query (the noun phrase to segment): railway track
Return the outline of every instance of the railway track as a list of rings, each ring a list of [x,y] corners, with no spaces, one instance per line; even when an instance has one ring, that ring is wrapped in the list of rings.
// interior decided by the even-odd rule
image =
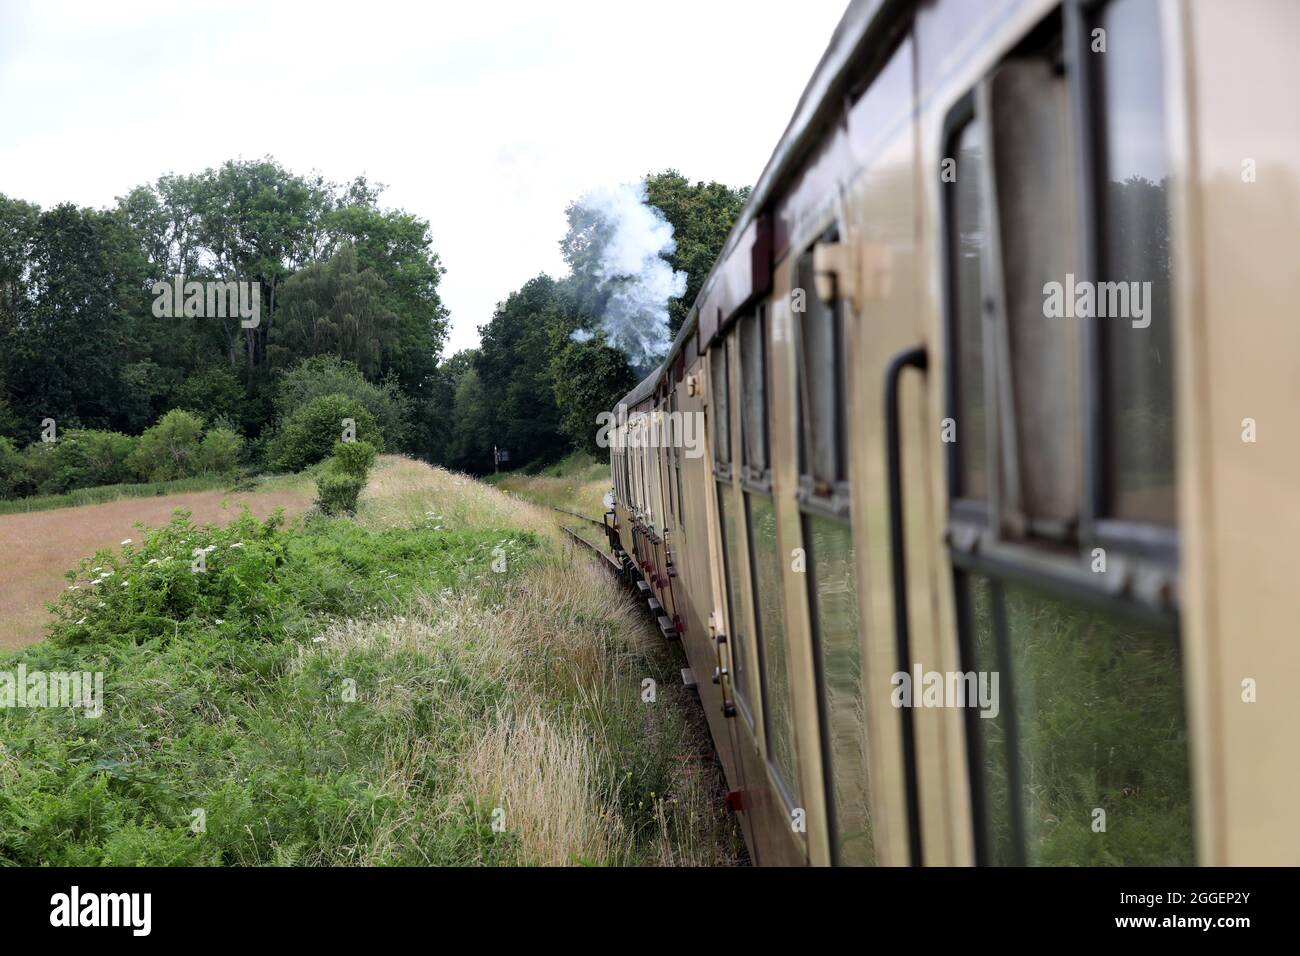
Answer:
[[[561,530],[572,540],[580,544],[602,559],[607,566],[615,572],[622,573],[623,569],[619,562],[610,554],[599,545],[586,539],[572,529],[560,524]],[[552,506],[548,506],[551,510],[569,517],[579,519],[603,530],[605,526],[603,522],[569,510]]]

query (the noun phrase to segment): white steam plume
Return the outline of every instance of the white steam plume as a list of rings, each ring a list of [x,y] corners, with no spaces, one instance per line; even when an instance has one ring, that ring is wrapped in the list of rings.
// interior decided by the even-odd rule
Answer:
[[[668,299],[681,297],[686,291],[687,273],[674,270],[664,257],[676,251],[672,226],[659,210],[647,204],[644,182],[592,190],[575,203],[605,225],[599,232],[604,240],[586,274],[580,277],[605,299],[599,324],[610,344],[626,353],[630,366],[644,374],[661,362],[671,344],[668,321]]]

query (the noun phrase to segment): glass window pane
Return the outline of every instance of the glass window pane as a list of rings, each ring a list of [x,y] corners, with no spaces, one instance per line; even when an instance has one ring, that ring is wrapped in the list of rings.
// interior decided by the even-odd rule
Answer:
[[[830,495],[834,483],[842,479],[843,473],[838,457],[839,444],[837,436],[839,377],[838,309],[824,303],[817,294],[813,265],[813,254],[811,250],[799,258],[797,282],[805,292],[805,310],[795,316],[799,333],[801,365],[799,383],[801,438],[800,472],[812,475],[814,493]]]
[[[1108,37],[1106,54],[1095,58],[1102,110],[1102,209],[1103,281],[1128,283],[1130,317],[1100,319],[1106,377],[1105,426],[1108,443],[1109,516],[1172,525],[1176,522],[1174,479],[1174,422],[1170,246],[1162,66],[1158,5],[1141,0],[1117,0],[1104,7],[1100,22]],[[1133,283],[1137,284],[1145,314],[1138,318]]]
[[[761,313],[741,319],[741,381],[743,401],[742,408],[742,430],[744,462],[751,477],[758,479],[767,469],[766,449],[765,358],[763,332],[764,325]]]
[[[738,542],[734,511],[730,505],[731,486],[720,482],[717,486],[719,515],[723,538],[723,554],[727,588],[728,613],[731,631],[728,635],[733,665],[733,678],[736,695],[748,717],[752,715],[752,708],[749,703],[753,698],[751,671],[748,666],[743,638],[744,627],[741,621],[742,609],[740,599],[742,585],[736,565]]]
[[[1019,586],[994,586],[984,600],[976,583],[974,604],[977,667],[989,670],[995,657],[998,619],[1005,621],[1007,656],[996,670],[1010,675],[1015,700],[1008,700],[1003,684],[998,719],[976,718],[983,746],[994,862],[1009,862],[1005,801],[1009,792],[1004,745],[1007,716],[1014,716],[1027,863],[1048,865],[1190,865],[1194,862],[1187,735],[1180,656],[1174,634],[1057,599]],[[1106,831],[1093,832],[1094,810],[1105,810]]]
[[[869,799],[866,725],[858,610],[855,581],[855,558],[851,529],[846,523],[815,516],[805,517],[805,538],[810,554],[810,585],[822,680],[829,747],[829,768],[831,807],[835,826],[836,862],[842,865],[874,865],[875,858]]]
[[[713,348],[710,353],[711,368],[710,374],[713,402],[711,411],[713,443],[715,459],[720,462],[730,462],[729,403],[727,353],[725,343]]]
[[[770,498],[746,494],[747,501],[756,608],[758,612],[758,635],[762,648],[763,698],[769,757],[774,763],[781,780],[797,806],[800,800],[795,761],[790,681],[783,624],[782,563],[777,544],[775,515]]]
[[[987,241],[985,199],[983,192],[984,160],[980,125],[973,120],[965,126],[958,139],[956,182],[951,186],[954,243],[952,269],[955,298],[955,355],[957,441],[954,449],[959,463],[958,497],[980,499],[988,496],[986,461],[982,265]]]

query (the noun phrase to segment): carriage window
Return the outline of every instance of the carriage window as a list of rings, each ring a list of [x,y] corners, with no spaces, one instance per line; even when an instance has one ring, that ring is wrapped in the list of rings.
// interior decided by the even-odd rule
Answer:
[[[743,612],[740,604],[742,583],[736,563],[739,552],[739,544],[731,499],[731,485],[719,483],[717,487],[719,518],[722,531],[723,557],[727,591],[728,615],[730,630],[728,636],[734,674],[734,684],[736,697],[746,717],[752,722],[752,710],[750,702],[753,698],[752,679],[751,671],[748,665],[743,626],[740,617]]]
[[[795,760],[791,687],[783,621],[782,580],[782,561],[778,549],[775,514],[770,497],[746,493],[757,629],[761,656],[765,726],[769,760],[788,799],[797,807],[800,801]]]
[[[986,414],[984,371],[983,295],[982,269],[987,241],[984,206],[982,128],[978,121],[970,120],[955,139],[955,182],[948,184],[951,222],[950,274],[952,287],[952,308],[955,314],[954,357],[956,440],[950,446],[957,463],[956,497],[982,500],[988,496]]]
[[[675,407],[676,391],[670,392],[665,403],[665,412],[661,418],[661,425],[659,458],[665,493],[665,516],[671,515],[676,518],[676,497],[674,483],[676,475],[675,458],[675,450],[673,444],[673,424],[675,417],[672,413]]]
[[[951,552],[963,669],[1000,690],[965,713],[978,858],[983,863],[1063,865],[1184,865],[1194,861],[1187,728],[1176,604],[1176,572],[1158,550],[1141,547],[1109,570],[1094,563],[1093,542],[1129,533],[1110,517],[1174,525],[1168,223],[1159,29],[1154,5],[1128,0],[1105,4],[1070,3],[1044,21],[980,84],[949,146],[959,156],[957,182],[945,188],[950,392],[958,420],[958,455],[954,467]],[[1001,520],[981,533],[960,499],[983,492]],[[962,430],[979,406],[992,460]],[[1095,25],[1106,28],[1107,50],[1092,54],[1088,40]],[[964,176],[968,165],[983,166],[984,175]],[[1150,293],[1123,294],[1150,281]],[[1103,811],[1106,829],[1093,829]]]
[[[739,341],[741,356],[742,411],[741,430],[743,441],[744,478],[762,484],[767,478],[766,375],[765,315],[761,307],[758,312],[741,320]]]
[[[843,353],[841,308],[838,300],[828,304],[817,294],[814,272],[814,254],[811,248],[797,262],[797,281],[804,294],[804,310],[796,313],[800,359],[799,387],[801,450],[800,471],[805,478],[801,492],[829,498],[846,475],[841,450],[843,446],[840,408],[843,391],[842,357]],[[835,242],[833,232],[822,241]]]
[[[828,794],[832,825],[834,863],[838,865],[874,865],[875,857],[869,802],[867,738],[862,661],[855,576],[855,556],[851,528],[846,522],[809,514],[804,517],[804,542],[807,550],[812,627],[816,642],[828,760]]]
[[[969,582],[975,665],[982,674],[999,674],[998,707],[970,720],[982,752],[988,861],[996,864],[1087,865],[1190,865],[1194,862],[1189,770],[1178,643],[1168,631],[1052,598],[1040,592],[975,575]],[[1100,833],[1092,827],[1104,810],[1106,829]]]
[[[725,342],[714,346],[710,352],[710,377],[713,403],[712,412],[712,426],[713,448],[715,460],[720,463],[727,463],[731,459],[729,408],[729,385],[727,355],[727,348]]]
[[[849,499],[842,429],[844,399],[842,309],[838,300],[828,304],[817,294],[814,272],[814,254],[811,248],[796,264],[796,282],[805,292],[805,310],[794,312],[799,350],[797,399],[800,437],[800,492],[812,631],[814,638],[827,768],[827,793],[832,839],[832,859],[836,865],[872,865],[874,861],[868,786],[867,742],[852,532],[848,520]],[[831,229],[820,241],[835,242],[835,232]]]
[[[1106,54],[1094,58],[1094,86],[1111,106],[1101,121],[1098,177],[1102,278],[1116,297],[1127,289],[1131,315],[1140,295],[1142,317],[1101,320],[1102,352],[1108,387],[1104,396],[1104,426],[1108,444],[1105,513],[1116,518],[1170,525],[1175,524],[1173,362],[1171,335],[1171,251],[1167,189],[1168,178],[1158,6],[1141,0],[1116,0],[1102,9],[1097,25],[1105,29],[1108,40]]]
[[[683,417],[686,413],[682,411],[678,391],[674,389],[671,400],[674,420],[669,453],[672,461],[673,477],[676,495],[675,512],[679,527],[685,528],[684,501],[682,487],[682,467],[683,447],[682,443],[684,434],[682,422]]]

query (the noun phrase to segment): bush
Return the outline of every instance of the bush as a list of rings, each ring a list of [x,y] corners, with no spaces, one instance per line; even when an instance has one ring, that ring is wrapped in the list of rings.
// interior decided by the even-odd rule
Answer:
[[[328,464],[316,479],[318,492],[316,504],[322,512],[328,515],[355,514],[360,494],[366,483],[366,477],[348,474]]]
[[[121,433],[93,430],[69,430],[53,446],[53,475],[38,488],[40,494],[57,494],[84,488],[128,482],[133,474],[127,460],[135,448],[136,438]]]
[[[57,465],[56,458],[57,442],[36,441],[26,446],[20,454],[21,462],[21,478],[17,490],[17,496],[26,496],[41,493],[42,489],[52,487]]]
[[[412,414],[412,401],[401,389],[396,381],[389,379],[377,384],[367,381],[355,364],[331,355],[319,355],[306,358],[282,375],[276,387],[274,404],[277,417],[283,422],[309,401],[328,395],[344,395],[361,403],[374,418],[383,437],[385,447],[392,449],[408,449]]]
[[[135,449],[128,458],[128,464],[139,477],[148,481],[164,481],[193,476],[199,472],[200,442],[204,422],[192,413],[174,408],[140,436]]]
[[[371,444],[365,441],[347,442],[340,442],[335,443],[333,450],[333,460],[338,470],[345,474],[364,478],[376,460],[377,452]]]
[[[360,493],[365,486],[367,474],[376,457],[376,450],[367,441],[337,442],[334,446],[334,456],[327,460],[317,479],[318,494],[316,505],[327,515],[355,514]]]
[[[232,474],[237,470],[243,443],[242,437],[229,428],[213,428],[206,433],[199,449],[199,468],[203,474]]]
[[[12,440],[0,435],[0,498],[6,498],[15,496],[23,478],[22,459]]]
[[[344,419],[352,419],[355,423],[357,441],[368,442],[380,452],[385,446],[375,419],[362,403],[345,395],[333,394],[316,398],[298,408],[283,423],[279,432],[272,440],[268,449],[268,456],[275,467],[288,471],[298,471],[327,457],[342,436]]]

